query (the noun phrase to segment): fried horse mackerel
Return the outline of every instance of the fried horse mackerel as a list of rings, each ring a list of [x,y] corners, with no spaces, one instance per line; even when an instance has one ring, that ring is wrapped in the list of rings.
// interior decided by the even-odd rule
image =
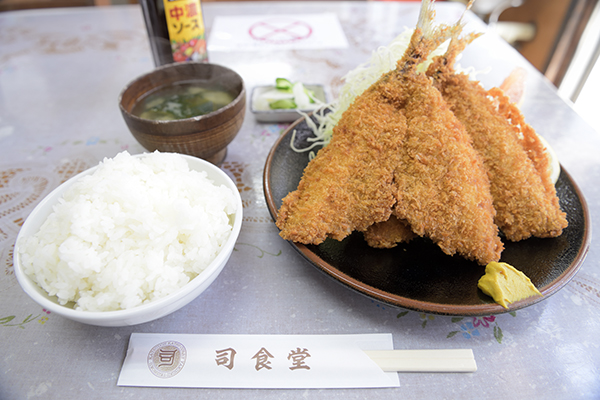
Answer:
[[[389,248],[418,236],[429,238],[448,255],[458,255],[483,265],[499,260],[503,248],[499,229],[513,241],[533,236],[545,237],[558,235],[565,225],[555,194],[543,174],[545,153],[535,143],[536,133],[524,123],[517,109],[498,94],[493,100],[482,89],[483,97],[461,95],[459,89],[475,92],[479,86],[451,69],[456,56],[475,35],[458,41],[462,26],[460,21],[454,26],[434,26],[434,13],[431,1],[423,1],[418,22],[406,51],[393,70],[386,73],[355,99],[334,128],[330,143],[318,152],[306,167],[297,189],[283,199],[276,222],[283,239],[305,244],[319,244],[328,238],[342,240],[354,231],[362,232],[371,247]],[[476,134],[473,124],[468,124],[469,114],[461,113],[456,101],[446,93],[451,89],[449,82],[460,76],[455,98],[464,97],[463,105],[478,110],[484,100],[494,118],[500,120],[517,144],[509,145],[518,149],[518,156],[511,156],[508,171],[497,173],[493,166],[499,151],[485,147],[499,147],[502,139],[492,140]],[[545,199],[541,211],[533,211],[534,217],[525,216],[525,224],[516,225],[523,208],[535,208],[519,199],[509,211],[501,207],[510,201],[500,195],[507,186],[517,186],[519,181],[530,186],[522,196],[536,192],[535,201]],[[418,68],[438,46],[453,37],[447,53],[433,61],[426,73]],[[518,174],[522,164],[527,164],[526,178],[499,187],[499,177]],[[560,219],[561,215],[564,222],[546,224],[538,229],[530,227],[540,220]]]
[[[460,40],[456,32],[450,43],[447,53],[443,56],[435,58],[427,73],[434,78],[435,84],[454,114],[462,122],[473,141],[473,146],[481,155],[491,183],[491,190],[497,215],[495,221],[506,237],[513,242],[533,237],[558,237],[567,225],[566,215],[560,208],[555,188],[550,176],[549,161],[543,145],[535,132],[524,120],[517,107],[511,103],[501,90],[497,88],[486,91],[479,82],[469,80],[467,75],[453,72],[453,65],[457,55],[478,35],[468,35]]]

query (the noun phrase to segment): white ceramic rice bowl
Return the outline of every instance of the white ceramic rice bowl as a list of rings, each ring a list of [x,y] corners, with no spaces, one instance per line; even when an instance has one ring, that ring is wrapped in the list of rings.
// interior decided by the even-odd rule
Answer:
[[[228,261],[240,232],[242,223],[243,211],[240,194],[235,184],[226,173],[214,165],[204,160],[192,156],[180,155],[185,158],[191,170],[206,171],[208,178],[218,185],[223,184],[233,191],[237,207],[231,233],[216,258],[197,276],[184,286],[173,293],[164,297],[136,307],[123,310],[94,312],[77,310],[59,304],[56,296],[51,296],[29,277],[24,273],[20,258],[19,242],[21,238],[33,236],[52,212],[54,206],[62,196],[64,192],[83,176],[92,174],[99,166],[88,169],[65,182],[55,189],[38,204],[26,220],[17,237],[13,257],[15,274],[19,283],[24,291],[37,303],[50,312],[81,323],[99,326],[115,327],[136,325],[158,319],[171,313],[183,307],[199,296],[218,276]],[[142,157],[146,155],[142,154],[133,157]]]

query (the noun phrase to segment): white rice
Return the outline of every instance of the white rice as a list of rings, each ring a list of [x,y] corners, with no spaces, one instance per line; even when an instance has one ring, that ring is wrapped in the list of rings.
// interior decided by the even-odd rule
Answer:
[[[123,151],[113,159],[105,159],[94,173],[83,177],[66,192],[37,233],[19,243],[22,263],[25,272],[51,296],[56,295],[60,304],[75,303],[74,309],[90,311],[103,311],[127,309],[167,296],[183,286],[205,269],[217,255],[230,234],[236,206],[233,192],[226,186],[217,186],[202,172],[190,170],[186,159],[176,154],[155,152],[139,159]]]

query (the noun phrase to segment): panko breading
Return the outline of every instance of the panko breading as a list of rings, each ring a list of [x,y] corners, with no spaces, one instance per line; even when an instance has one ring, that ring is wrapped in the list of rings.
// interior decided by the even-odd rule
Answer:
[[[356,99],[344,113],[334,129],[330,143],[318,152],[305,169],[297,190],[287,195],[282,201],[276,222],[282,238],[305,244],[320,244],[327,238],[341,240],[354,231],[363,231],[373,224],[389,220],[395,201],[394,171],[400,160],[400,151],[406,132],[406,119],[401,108],[390,102],[385,93],[394,87],[396,78],[403,79],[401,74],[388,73],[383,76]],[[413,35],[412,46],[398,63],[398,68],[411,68],[449,36],[431,25],[433,13],[429,1],[423,1],[418,25],[426,30],[417,29]]]
[[[340,241],[355,230],[362,231],[374,223],[388,220],[395,202],[393,178],[394,167],[399,163],[399,152],[406,130],[406,120],[403,114],[391,104],[384,102],[377,91],[370,91],[356,100],[354,104],[348,109],[336,127],[330,143],[318,152],[316,156],[307,166],[297,189],[285,197],[279,211],[276,223],[280,230],[280,234],[284,239],[306,244],[319,244],[329,237]]]
[[[379,248],[393,248],[399,243],[405,243],[417,236],[411,229],[409,224],[405,221],[399,220],[395,215],[391,215],[389,219],[386,221],[378,223],[372,225],[363,232],[364,239],[370,247]]]
[[[466,74],[455,73],[453,66],[456,56],[475,36],[469,36],[463,39],[453,38],[448,51],[444,56],[439,57],[429,66],[428,74],[434,78],[434,84],[439,90],[455,115],[462,123],[472,138],[474,147],[482,156],[491,184],[491,191],[496,211],[495,221],[508,240],[517,241],[533,236],[542,238],[559,236],[567,225],[565,214],[561,211],[555,189],[550,177],[548,158],[539,139],[531,127],[527,125],[517,107],[498,89],[486,91],[479,82],[470,80]]]
[[[414,233],[431,238],[447,254],[458,254],[482,264],[499,260],[502,247],[494,217],[488,179],[479,156],[472,147],[469,137],[425,74],[417,72],[417,66],[442,42],[450,35],[452,28],[432,26],[433,13],[429,1],[423,1],[419,22],[408,48],[396,69],[384,75],[354,101],[334,129],[331,142],[308,164],[297,190],[285,197],[276,222],[283,238],[302,243],[319,244],[328,237],[341,240],[354,230],[365,231],[371,225],[387,221],[392,213],[399,219],[408,223]]]
[[[495,211],[493,207],[489,181],[480,156],[473,148],[470,137],[451,111],[437,89],[432,86],[431,81],[425,74],[412,74],[399,85],[395,86],[396,93],[390,94],[403,104],[407,122],[407,134],[401,150],[401,159],[395,171],[395,182],[397,186],[397,202],[394,209],[394,215],[401,220],[406,220],[414,233],[431,238],[444,252],[450,255],[457,253],[470,260],[474,260],[483,265],[500,259],[503,245],[498,235],[498,227],[494,224]]]

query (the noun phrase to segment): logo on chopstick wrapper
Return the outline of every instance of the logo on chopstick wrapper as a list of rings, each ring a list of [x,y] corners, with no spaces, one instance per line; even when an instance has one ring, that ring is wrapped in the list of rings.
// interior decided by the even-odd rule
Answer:
[[[187,356],[187,352],[186,349],[182,343],[175,341],[165,341],[153,347],[148,354],[147,361],[148,367],[154,375],[160,378],[169,378],[178,374],[183,368],[185,364]]]

